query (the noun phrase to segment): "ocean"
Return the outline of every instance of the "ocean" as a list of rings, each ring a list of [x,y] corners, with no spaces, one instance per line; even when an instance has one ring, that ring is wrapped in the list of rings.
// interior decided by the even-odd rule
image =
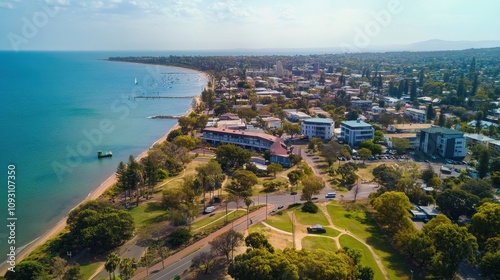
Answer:
[[[14,239],[16,248],[22,247],[35,239],[53,226],[115,171],[119,162],[128,160],[129,155],[138,156],[177,123],[175,119],[152,119],[147,117],[158,115],[181,116],[190,108],[193,100],[189,98],[155,99],[135,99],[134,96],[169,96],[186,97],[199,95],[207,82],[206,76],[198,71],[179,68],[105,61],[110,56],[143,55],[138,53],[102,52],[0,52],[0,219],[0,259],[7,259],[9,240]],[[97,150],[110,150],[114,154],[112,158],[97,159]],[[15,194],[15,200],[8,201],[8,189]],[[15,178],[7,176],[10,169],[15,171]],[[11,231],[7,225],[15,223],[15,230]]]

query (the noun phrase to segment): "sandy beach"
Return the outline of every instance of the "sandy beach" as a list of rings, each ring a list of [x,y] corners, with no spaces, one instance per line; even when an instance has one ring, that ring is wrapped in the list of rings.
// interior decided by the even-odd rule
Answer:
[[[55,237],[65,229],[68,216],[66,215],[51,228],[43,234],[30,243],[24,246],[21,251],[16,254],[16,263],[18,264],[32,252],[40,246],[50,239]],[[113,173],[90,193],[86,198],[73,208],[74,209],[86,201],[97,199],[108,189],[112,187],[116,182],[116,174]],[[156,144],[165,141],[172,130],[179,128],[178,122],[171,128],[165,134],[151,145],[148,149],[144,151],[135,158],[138,161],[147,156],[149,149]],[[7,262],[3,262],[0,266],[0,272],[3,276],[9,266]],[[184,115],[185,116],[189,115],[193,110],[192,106]],[[195,98],[198,104],[201,100],[201,96]],[[199,72],[207,76],[207,80],[211,79],[207,73]]]

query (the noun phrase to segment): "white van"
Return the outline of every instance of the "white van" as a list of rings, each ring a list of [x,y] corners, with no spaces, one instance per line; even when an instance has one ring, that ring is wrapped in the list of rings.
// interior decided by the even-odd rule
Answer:
[[[334,192],[330,192],[332,193],[327,193],[325,196],[325,198],[335,198],[336,197],[336,193]]]
[[[210,207],[206,207],[204,211],[205,214],[212,213],[215,209],[215,207],[213,206],[208,206]]]

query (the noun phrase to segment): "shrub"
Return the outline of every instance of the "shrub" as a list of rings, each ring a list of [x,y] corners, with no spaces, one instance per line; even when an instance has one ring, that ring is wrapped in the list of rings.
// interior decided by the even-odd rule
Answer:
[[[305,202],[302,208],[302,212],[313,213],[317,213],[319,209],[317,205],[310,201],[306,201],[308,202]]]

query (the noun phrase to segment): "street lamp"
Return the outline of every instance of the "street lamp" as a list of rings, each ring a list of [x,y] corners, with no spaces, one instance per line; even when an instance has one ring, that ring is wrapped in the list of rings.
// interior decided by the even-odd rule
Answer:
[[[413,280],[413,270],[410,270],[411,274],[411,279],[409,280]]]

